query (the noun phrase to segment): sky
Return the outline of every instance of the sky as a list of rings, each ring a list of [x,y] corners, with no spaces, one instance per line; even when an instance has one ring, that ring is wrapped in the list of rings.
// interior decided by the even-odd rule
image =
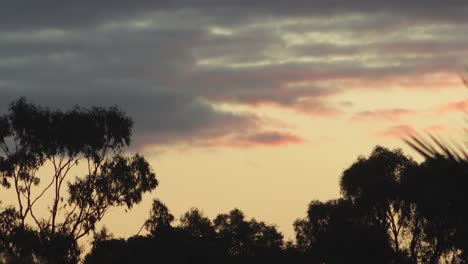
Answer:
[[[143,153],[156,172],[160,186],[129,212],[115,208],[104,218],[104,224],[117,236],[129,237],[137,232],[147,216],[152,199],[161,199],[177,217],[192,207],[200,207],[210,218],[238,207],[247,215],[277,225],[287,238],[293,238],[292,221],[305,215],[309,201],[339,198],[339,177],[361,155],[368,155],[375,145],[398,148],[418,158],[400,139],[411,132],[432,133],[460,141],[464,112],[468,110],[468,96],[461,79],[468,68],[468,1],[432,0],[393,1],[373,0],[356,1],[340,0],[321,1],[237,0],[183,0],[162,1],[86,0],[70,2],[53,0],[32,1],[5,0],[0,2],[0,111],[5,111],[11,101],[23,96],[40,105],[65,109],[74,106],[118,106],[135,121],[131,151]],[[2,192],[0,199],[13,202],[8,192]]]

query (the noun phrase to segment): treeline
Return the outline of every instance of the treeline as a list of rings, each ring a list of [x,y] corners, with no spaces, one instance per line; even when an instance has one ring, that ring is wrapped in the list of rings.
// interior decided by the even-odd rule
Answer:
[[[465,189],[467,185],[468,168],[466,160],[451,159],[441,156],[419,164],[398,150],[390,150],[378,145],[368,157],[361,157],[342,173],[340,185],[342,198],[325,202],[313,201],[309,205],[306,218],[295,220],[296,242],[285,242],[275,227],[253,219],[247,220],[242,212],[236,208],[227,214],[220,214],[212,222],[197,209],[192,209],[183,215],[178,226],[171,226],[174,217],[163,203],[156,199],[145,227],[150,233],[146,236],[135,236],[128,239],[109,239],[103,232],[95,237],[92,250],[85,258],[85,263],[101,263],[112,259],[111,263],[129,263],[135,260],[141,261],[162,256],[186,262],[217,258],[247,261],[252,257],[269,262],[298,263],[467,263],[468,242],[467,223],[467,208],[468,194]]]
[[[313,201],[309,206],[307,218],[294,222],[297,239],[297,249],[310,256],[318,263],[467,263],[468,244],[467,221],[467,208],[468,194],[464,189],[468,182],[468,161],[438,155],[428,158],[425,162],[418,164],[399,150],[392,151],[382,147],[376,147],[369,157],[359,157],[355,163],[343,172],[340,184],[342,198],[326,202]]]
[[[38,107],[23,98],[11,103],[8,113],[0,117],[0,178],[3,188],[11,188],[16,196],[17,204],[0,209],[0,263],[150,263],[260,263],[400,263],[405,264],[468,263],[468,193],[465,189],[468,185],[468,157],[463,148],[452,150],[434,139],[439,151],[416,137],[408,143],[425,157],[425,162],[418,163],[397,149],[393,150],[378,146],[367,156],[361,156],[342,173],[340,182],[341,198],[328,201],[313,201],[308,205],[306,217],[294,221],[295,241],[286,241],[275,226],[255,219],[248,219],[238,208],[209,220],[199,209],[193,208],[181,216],[178,225],[174,224],[175,218],[161,200],[154,200],[150,213],[143,227],[146,235],[136,235],[126,239],[113,237],[104,229],[96,232],[96,226],[111,207],[124,206],[128,209],[141,201],[143,193],[153,191],[158,185],[155,173],[141,155],[126,157],[121,150],[130,144],[132,120],[117,108],[76,108],[66,111]],[[37,202],[42,201],[45,193],[49,193],[52,201],[47,212],[41,212],[42,218],[37,215]],[[80,239],[94,233],[90,252],[85,255],[79,245]],[[51,164],[54,169],[50,178],[43,178],[35,173],[46,164]],[[80,163],[85,163],[87,171],[73,179],[68,174]]]
[[[226,214],[220,214],[212,221],[199,210],[194,208],[182,215],[179,226],[170,225],[174,218],[168,211],[167,207],[158,200],[154,200],[149,219],[145,222],[145,227],[150,233],[145,236],[134,236],[127,239],[114,239],[109,237],[106,228],[95,234],[92,250],[85,258],[85,263],[143,263],[153,259],[170,259],[172,263],[197,262],[201,260],[215,259],[220,261],[230,257],[280,257],[284,254],[283,249],[283,235],[277,231],[276,227],[254,219],[246,219],[245,215],[239,210],[235,209]]]

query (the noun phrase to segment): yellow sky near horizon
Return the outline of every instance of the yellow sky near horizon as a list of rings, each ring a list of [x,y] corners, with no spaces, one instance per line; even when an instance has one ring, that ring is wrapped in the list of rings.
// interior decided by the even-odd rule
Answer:
[[[446,129],[435,132],[445,138],[451,138],[460,143],[463,136],[460,126],[464,121],[463,113],[459,111],[440,113],[440,109],[450,102],[458,101],[467,94],[460,82],[459,88],[444,89],[428,91],[420,90],[398,90],[381,92],[373,90],[356,93],[342,93],[332,100],[339,101],[353,101],[350,112],[334,117],[318,117],[270,106],[241,107],[242,111],[254,111],[259,115],[274,119],[287,120],[286,126],[305,139],[302,143],[289,144],[274,146],[217,146],[205,147],[201,146],[157,147],[150,147],[142,152],[154,169],[160,184],[152,194],[145,194],[143,201],[128,212],[122,208],[113,208],[99,226],[105,225],[116,237],[128,237],[136,234],[148,216],[152,199],[157,198],[162,200],[176,217],[193,207],[199,208],[212,219],[219,213],[225,213],[234,208],[240,208],[246,215],[276,225],[288,240],[294,239],[293,220],[304,217],[309,201],[339,198],[339,179],[343,170],[352,164],[359,155],[368,155],[377,144],[390,148],[403,148],[406,153],[420,160],[420,157],[404,144],[401,139],[395,136],[386,136],[378,134],[390,126],[409,125],[422,132],[432,125],[441,125]],[[353,113],[376,109],[390,108],[395,105],[416,110],[413,114],[391,118],[366,117],[362,119],[356,119]],[[0,194],[4,206],[15,202],[12,190]],[[240,107],[231,106],[233,111]],[[47,168],[41,173],[48,174]],[[86,244],[85,239],[81,243]]]

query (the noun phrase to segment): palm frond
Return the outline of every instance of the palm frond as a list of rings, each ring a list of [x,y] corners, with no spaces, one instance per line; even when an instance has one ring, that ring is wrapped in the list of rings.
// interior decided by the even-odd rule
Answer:
[[[468,155],[467,144],[462,144],[451,141],[451,144],[431,134],[428,134],[429,141],[419,134],[411,134],[408,138],[404,138],[403,141],[412,148],[424,157],[424,158],[429,159],[444,158],[458,162],[468,162]],[[461,79],[465,87],[468,88],[468,80],[465,76],[461,75]],[[465,121],[468,122],[468,113],[465,111]],[[468,128],[464,130],[468,132]]]
[[[430,159],[444,158],[458,162],[466,162],[468,159],[468,154],[462,145],[455,143],[450,144],[435,136],[431,134],[427,134],[430,140],[426,140],[422,135],[414,134],[402,140],[407,144],[425,158]]]

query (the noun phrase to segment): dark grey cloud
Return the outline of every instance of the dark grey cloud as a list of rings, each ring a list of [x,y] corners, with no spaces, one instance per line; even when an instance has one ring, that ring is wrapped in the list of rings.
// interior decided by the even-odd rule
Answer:
[[[258,117],[252,114],[242,113],[234,113],[215,109],[209,104],[198,98],[181,94],[159,92],[150,94],[144,94],[130,90],[125,93],[120,92],[105,94],[78,94],[74,96],[66,93],[43,93],[39,91],[35,92],[28,91],[27,98],[32,102],[38,105],[54,108],[69,109],[76,105],[83,107],[101,106],[106,107],[117,106],[129,115],[135,121],[134,134],[134,143],[137,148],[150,144],[161,146],[175,144],[196,144],[200,141],[207,145],[211,139],[214,143],[218,138],[240,134],[246,131],[255,131],[260,129],[263,121]],[[21,91],[2,91],[0,102],[1,107],[0,111],[5,112],[10,102],[19,98]]]
[[[99,105],[107,106],[118,105],[135,119],[136,142],[140,145],[150,143],[159,144],[196,143],[197,138],[201,139],[221,137],[238,129],[258,129],[258,119],[252,114],[240,114],[216,109],[195,91],[185,88],[181,82],[185,71],[191,72],[195,59],[189,50],[203,34],[198,30],[163,30],[153,28],[142,30],[99,29],[91,28],[66,31],[39,31],[33,34],[26,34],[22,32],[10,32],[0,35],[3,40],[0,45],[0,102],[4,111],[9,102],[21,96],[26,96],[38,104],[54,107],[66,108],[76,104],[84,106]]]
[[[210,14],[221,21],[226,20],[230,22],[244,20],[248,18],[261,15],[266,16],[270,15],[279,16],[302,16],[333,15],[352,12],[357,13],[368,13],[389,12],[419,19],[436,19],[453,21],[466,20],[466,16],[468,5],[464,0],[448,0],[444,1],[432,0],[395,1],[375,0],[350,1],[344,0],[320,1],[311,1],[299,0],[295,1],[267,0],[259,0],[254,2],[245,0],[229,0],[225,1],[209,0],[161,0],[157,1],[143,0],[137,2],[121,0],[109,0],[93,1],[89,0],[77,1],[73,3],[55,0],[32,1],[24,0],[4,0],[0,5],[0,26],[12,28],[63,27],[76,26],[87,26],[114,20],[144,15],[153,12],[158,12],[184,10],[195,10],[206,15]]]

